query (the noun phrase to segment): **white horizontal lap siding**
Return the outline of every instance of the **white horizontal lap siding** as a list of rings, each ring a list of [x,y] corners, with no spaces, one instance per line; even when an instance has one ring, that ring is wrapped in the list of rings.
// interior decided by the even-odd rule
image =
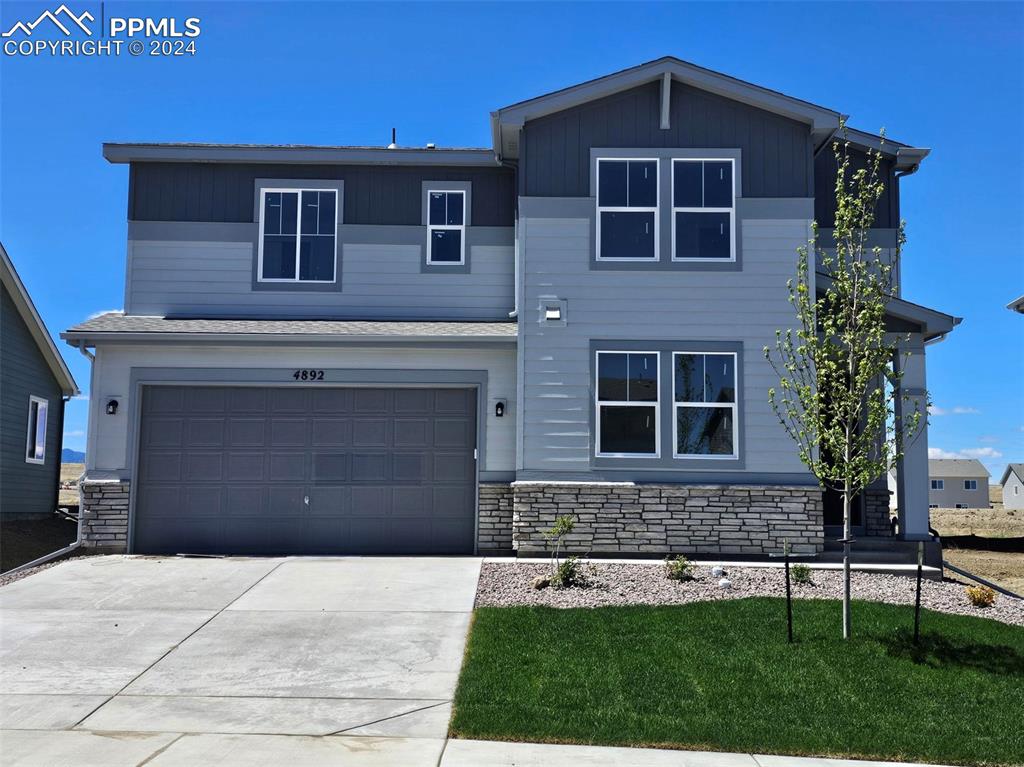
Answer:
[[[131,241],[126,305],[133,314],[211,313],[221,315],[264,312],[273,316],[308,316],[310,309],[323,312],[325,316],[350,316],[354,311],[365,317],[464,318],[505,319],[514,306],[514,247],[498,245],[469,245],[468,252],[471,273],[421,272],[423,248],[417,245],[342,244],[340,254],[341,290],[303,291],[299,302],[295,291],[252,288],[253,244],[244,242]]]
[[[488,374],[487,395],[484,411],[485,464],[480,467],[483,471],[512,472],[515,467],[515,350],[507,348],[491,350],[471,349],[444,349],[404,350],[399,353],[386,349],[347,349],[343,347],[291,348],[194,348],[147,346],[102,346],[98,348],[90,416],[90,444],[87,456],[89,472],[112,472],[126,478],[131,468],[129,437],[130,400],[135,394],[130,388],[132,368],[206,368],[236,370],[276,368],[285,370],[309,368],[337,369],[424,370],[486,370]],[[109,417],[102,409],[110,396],[119,398],[118,413]],[[509,408],[503,418],[494,418],[494,399],[505,399]]]
[[[747,473],[801,473],[805,470],[793,450],[779,448],[789,443],[767,401],[767,389],[778,380],[763,357],[762,347],[773,344],[775,329],[794,327],[795,315],[787,299],[786,281],[794,276],[798,247],[806,242],[809,226],[805,220],[740,220],[742,271],[644,270],[591,270],[590,220],[584,219],[531,219],[525,220],[525,273],[522,315],[525,392],[523,463],[527,471],[589,471],[591,452],[592,375],[590,339],[722,341],[744,343],[742,455]],[[542,326],[537,321],[537,307],[543,297],[567,300],[566,327]],[[728,461],[708,461],[707,471],[729,470]],[[672,391],[661,391],[663,406],[671,402]]]

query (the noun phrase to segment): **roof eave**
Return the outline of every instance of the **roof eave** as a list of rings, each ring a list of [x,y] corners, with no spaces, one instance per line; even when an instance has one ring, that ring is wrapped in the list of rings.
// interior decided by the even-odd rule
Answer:
[[[399,344],[438,343],[460,345],[476,343],[485,344],[516,344],[517,338],[515,334],[475,335],[408,335],[301,333],[234,333],[101,331],[70,331],[61,332],[60,337],[73,347],[90,346],[113,343],[164,342],[186,342],[190,344],[240,343],[279,344],[295,345],[305,343],[319,344],[323,343],[340,344],[352,343]]]
[[[66,363],[57,348],[23,283],[14,268],[13,263],[0,241],[0,278],[11,296],[16,308],[61,388],[63,394],[69,397],[78,395],[80,391]]]

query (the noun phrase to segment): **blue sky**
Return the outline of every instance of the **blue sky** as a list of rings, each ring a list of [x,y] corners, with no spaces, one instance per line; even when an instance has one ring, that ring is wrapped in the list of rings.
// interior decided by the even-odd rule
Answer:
[[[929,386],[935,406],[929,444],[937,453],[983,458],[996,479],[1008,460],[1024,462],[1024,317],[1006,311],[1005,304],[1024,292],[1024,168],[1020,132],[1024,111],[1024,4],[947,3],[481,4],[205,3],[185,1],[167,3],[107,2],[103,11],[109,16],[198,16],[203,23],[194,58],[0,58],[0,235],[53,335],[94,313],[123,307],[127,169],[107,164],[100,155],[103,141],[187,141],[386,145],[392,125],[404,145],[490,146],[488,114],[492,109],[668,54],[851,114],[851,124],[934,150],[921,169],[900,191],[909,240],[904,259],[904,295],[911,300],[966,318],[948,340],[928,350]],[[79,399],[67,407],[66,446],[85,447],[86,403]],[[58,4],[3,2],[0,13],[3,28]],[[88,363],[66,346],[66,358],[84,392],[88,391]],[[99,3],[69,2],[71,9],[100,15]]]

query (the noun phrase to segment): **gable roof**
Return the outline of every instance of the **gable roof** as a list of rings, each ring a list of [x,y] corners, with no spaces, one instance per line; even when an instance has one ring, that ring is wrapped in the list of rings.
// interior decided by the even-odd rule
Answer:
[[[70,397],[78,394],[79,390],[68,367],[57,349],[1,241],[0,244],[0,280],[10,295],[19,314],[65,395]]]
[[[493,148],[499,158],[514,158],[519,156],[519,134],[526,122],[655,81],[661,81],[670,87],[673,80],[808,124],[816,146],[828,140],[846,116],[835,110],[814,104],[668,55],[655,60],[498,109],[491,115]],[[897,169],[915,169],[927,151],[886,139],[883,145],[879,136],[849,128],[849,138],[852,143],[879,150],[897,158]]]
[[[1009,463],[1003,474],[999,484],[1001,485],[1005,485],[1011,472],[1012,471],[1023,484],[1024,482],[1024,463]]]
[[[929,459],[929,477],[935,478],[952,477],[974,478],[991,476],[988,471],[981,462],[976,459]]]

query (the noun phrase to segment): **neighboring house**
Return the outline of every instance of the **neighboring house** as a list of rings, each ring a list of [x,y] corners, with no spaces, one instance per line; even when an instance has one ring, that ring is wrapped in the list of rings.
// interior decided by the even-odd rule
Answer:
[[[1024,463],[1010,463],[1007,467],[1000,481],[1002,489],[1003,509],[1024,509]]]
[[[990,508],[988,485],[990,474],[980,461],[973,459],[930,459],[928,463],[929,467],[929,508]]]
[[[57,508],[65,401],[79,392],[72,376],[48,332],[4,247],[0,243],[0,280],[2,284],[0,314],[0,518],[46,516]]]
[[[774,553],[788,540],[801,552],[817,552],[842,522],[840,505],[811,478],[767,403],[774,377],[761,349],[795,319],[785,288],[815,217],[828,237],[833,223],[835,164],[831,148],[842,114],[668,57],[498,110],[491,115],[493,146],[487,149],[383,148],[176,144],[108,144],[106,159],[129,167],[126,309],[84,322],[63,334],[73,346],[95,349],[83,534],[87,544],[144,552],[279,553],[536,552],[558,514],[576,514],[572,548],[596,553],[676,551],[747,555]],[[949,333],[959,320],[896,297],[889,302],[889,326],[908,338],[898,359],[910,407],[924,408],[925,342]],[[886,189],[869,242],[891,252],[898,240],[900,177],[915,172],[928,151],[851,130],[855,162],[863,164],[867,148],[880,148]],[[927,433],[908,446],[897,484],[901,536],[928,540]],[[882,479],[854,510],[857,534],[889,536],[888,492]]]

